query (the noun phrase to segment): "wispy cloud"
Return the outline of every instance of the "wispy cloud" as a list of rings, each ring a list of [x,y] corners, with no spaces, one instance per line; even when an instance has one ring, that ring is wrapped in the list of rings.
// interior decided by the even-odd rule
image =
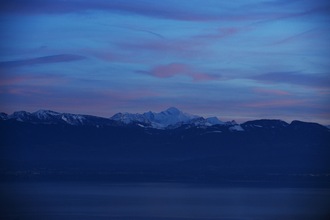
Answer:
[[[24,98],[31,96],[37,95],[44,96],[44,97],[50,94],[50,92],[46,89],[39,88],[34,86],[10,86],[12,87],[3,86],[0,90],[0,94],[14,95],[23,97]]]
[[[242,32],[251,30],[253,28],[246,27],[242,28],[236,27],[227,27],[223,28],[219,28],[214,32],[205,34],[201,34],[194,37],[196,38],[205,39],[220,39],[228,37],[235,35],[236,35]]]
[[[23,66],[29,65],[44,64],[50,63],[54,63],[69,62],[82,60],[87,58],[86,57],[78,55],[70,54],[58,54],[60,55],[55,55],[39,57],[35,58],[18,60],[8,61],[4,61],[0,62],[0,68],[7,68]]]
[[[128,42],[118,43],[118,47],[125,50],[134,52],[138,51],[155,53],[155,55],[161,55],[168,54],[176,57],[191,58],[204,56],[205,57],[209,55],[207,49],[206,51],[205,46],[211,42],[202,41],[201,39],[185,38],[187,39],[164,40],[158,40],[142,42]]]
[[[258,88],[254,88],[253,91],[254,92],[258,94],[267,95],[284,96],[290,95],[290,93],[286,91],[278,89],[270,89]]]
[[[165,39],[165,38],[162,34],[158,33],[155,31],[150,30],[147,28],[140,27],[136,25],[115,25],[109,24],[102,22],[97,22],[96,24],[111,28],[121,29],[125,30],[129,30],[133,32],[140,32],[148,34],[161,39]]]
[[[320,88],[328,88],[330,84],[330,75],[328,74],[309,74],[298,72],[270,72],[272,73],[268,73],[256,75],[251,77],[251,79],[256,80],[262,82],[276,84],[289,84],[306,86]]]
[[[256,101],[246,104],[242,105],[245,107],[262,108],[269,107],[276,108],[291,107],[289,106],[295,107],[305,105],[307,104],[302,100],[298,100],[292,99],[293,100],[287,99],[285,100],[274,100],[260,101]]]
[[[140,88],[138,89],[134,88],[136,89],[129,89],[125,91],[110,90],[98,91],[97,95],[100,96],[102,96],[112,100],[121,101],[140,100],[144,100],[142,99],[153,97],[157,97],[161,95],[158,92],[147,89]]]
[[[288,37],[284,38],[272,43],[271,45],[277,45],[289,43],[294,42],[298,40],[316,40],[321,38],[319,37],[323,37],[328,36],[330,29],[325,30],[325,29],[318,28],[314,28],[312,29],[298,33]]]
[[[216,16],[207,14],[201,14],[201,13],[183,10],[173,6],[173,4],[159,2],[158,4],[152,4],[154,1],[129,1],[111,0],[113,1],[95,0],[91,1],[87,0],[66,1],[38,0],[32,0],[28,1],[20,0],[11,0],[2,5],[1,10],[2,13],[38,14],[52,14],[75,13],[86,12],[92,10],[108,11],[120,13],[128,13],[141,15],[151,17],[179,20],[192,21],[207,21],[216,19]]]
[[[161,38],[143,41],[123,41],[116,43],[116,45],[120,51],[130,51],[134,53],[138,52],[139,54],[144,53],[152,53],[152,56],[168,56],[177,57],[185,59],[197,58],[199,59],[214,58],[217,54],[217,52],[213,46],[220,43],[220,40],[238,36],[241,33],[247,32],[253,29],[250,27],[240,27],[231,26],[227,27],[221,27],[211,28],[208,31],[204,30],[200,30],[199,33],[191,33],[186,35],[179,38]],[[181,33],[185,33],[184,31]]]
[[[3,74],[1,77],[0,86],[7,86],[28,85],[36,85],[40,86],[57,85],[61,84],[66,83],[70,80],[60,75],[48,74],[23,74],[25,75],[19,74],[21,75],[15,74]]]
[[[191,66],[181,63],[171,63],[169,64],[163,65],[159,65],[154,67],[149,71],[137,71],[140,73],[145,73],[158,78],[168,78],[181,75],[189,77],[194,81],[198,82],[203,81],[208,81],[221,79],[219,75],[210,74],[201,72],[194,70]]]
[[[113,0],[109,1],[101,0],[95,0],[91,1],[87,0],[65,1],[45,0],[12,0],[6,2],[1,5],[0,12],[5,13],[30,14],[52,14],[75,13],[88,12],[92,10],[141,15],[149,17],[166,19],[188,21],[197,21],[201,22],[212,21],[257,21],[271,19],[277,19],[295,17],[307,15],[313,13],[325,13],[329,12],[329,4],[326,4],[326,1],[315,1],[319,4],[309,4],[305,3],[301,4],[296,2],[292,4],[286,4],[287,8],[292,9],[288,11],[283,10],[283,1],[272,1],[272,4],[265,5],[265,2],[251,3],[241,7],[242,2],[234,3],[230,3],[221,1],[207,2],[199,1],[192,3],[189,1],[161,1],[154,4],[154,0],[143,0],[127,1]],[[273,10],[262,10],[265,8],[270,8]],[[218,7],[219,11],[211,10]],[[191,7],[187,7],[187,3],[190,4]],[[227,8],[231,8],[231,10],[223,10]],[[309,6],[308,8],[303,6]]]

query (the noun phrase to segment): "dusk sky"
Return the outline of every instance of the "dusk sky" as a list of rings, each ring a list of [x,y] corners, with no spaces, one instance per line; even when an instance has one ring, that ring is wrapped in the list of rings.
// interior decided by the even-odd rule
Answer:
[[[66,0],[9,0],[0,2],[0,111],[10,114],[17,110],[36,111],[43,108],[61,112],[78,113],[109,117],[118,112],[142,113],[150,110],[158,112],[172,106],[176,107],[186,112],[203,116],[217,116],[221,120],[235,120],[239,122],[263,118],[282,119],[288,122],[293,120],[312,121],[328,125],[330,121],[330,0],[182,0]]]

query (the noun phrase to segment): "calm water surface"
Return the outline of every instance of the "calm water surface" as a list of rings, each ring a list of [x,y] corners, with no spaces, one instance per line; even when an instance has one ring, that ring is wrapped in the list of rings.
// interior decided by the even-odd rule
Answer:
[[[299,220],[310,219],[330,219],[330,189],[292,188],[258,188],[248,187],[244,188],[234,187],[223,187],[177,184],[115,184],[93,183],[56,183],[52,182],[34,183],[0,183],[1,189],[1,219],[13,219],[17,220],[28,219],[34,220],[43,219],[80,220],[91,219],[101,220],[105,219],[124,220],[132,219],[141,220],[166,220],[185,220],[189,219],[200,220],[216,219],[233,220],[263,220],[270,219],[287,220],[295,219]]]

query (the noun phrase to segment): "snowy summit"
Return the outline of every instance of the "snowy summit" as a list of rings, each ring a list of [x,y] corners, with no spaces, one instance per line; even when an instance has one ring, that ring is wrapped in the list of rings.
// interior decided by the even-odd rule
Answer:
[[[142,123],[151,127],[159,129],[163,129],[170,126],[179,126],[185,124],[196,124],[197,120],[199,125],[211,126],[218,124],[224,124],[218,118],[214,117],[209,118],[205,119],[202,117],[185,113],[175,107],[171,107],[167,109],[158,113],[150,111],[142,114],[135,113],[137,114],[125,113],[118,113],[111,117],[112,120],[119,121],[126,124],[134,123],[134,122],[138,123]]]

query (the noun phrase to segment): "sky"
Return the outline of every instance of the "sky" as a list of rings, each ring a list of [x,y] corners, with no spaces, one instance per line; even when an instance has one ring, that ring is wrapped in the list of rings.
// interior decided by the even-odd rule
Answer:
[[[110,0],[4,0],[0,4],[0,111],[10,114],[16,111],[23,110],[33,112],[41,109],[109,117],[118,112],[142,113],[150,110],[158,112],[172,106],[189,113],[204,116],[216,116],[221,120],[235,120],[239,122],[263,118],[280,119],[290,122],[294,120],[311,121],[330,125],[330,2],[326,0],[179,0]]]

